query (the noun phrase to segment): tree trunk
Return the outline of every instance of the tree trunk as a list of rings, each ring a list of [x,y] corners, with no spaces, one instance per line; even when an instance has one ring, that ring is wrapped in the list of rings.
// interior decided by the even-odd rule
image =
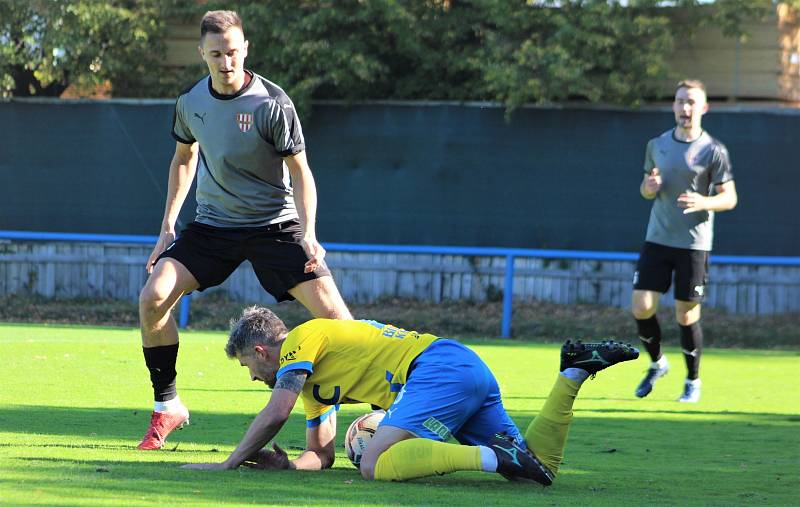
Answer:
[[[34,96],[59,97],[67,87],[68,83],[61,81],[53,81],[44,87],[35,76],[32,70],[27,69],[20,65],[15,65],[10,68],[10,73],[14,80],[15,86],[12,92],[13,96],[18,97],[30,97]]]

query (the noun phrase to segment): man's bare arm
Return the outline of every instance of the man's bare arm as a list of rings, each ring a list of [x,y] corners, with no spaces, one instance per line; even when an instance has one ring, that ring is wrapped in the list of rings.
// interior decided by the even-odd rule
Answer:
[[[296,370],[284,373],[277,381],[269,402],[265,408],[259,413],[251,424],[238,446],[224,463],[225,468],[235,468],[242,464],[245,460],[263,447],[276,435],[288,418],[307,377],[307,372]]]
[[[297,458],[291,462],[291,468],[303,470],[319,470],[332,467],[335,457],[336,415],[335,408],[331,408],[331,412],[328,418],[317,426],[308,428],[306,432],[306,450]]]
[[[284,158],[292,180],[295,198],[295,204],[298,214],[303,236],[300,243],[310,259],[305,266],[305,272],[313,272],[323,260],[326,252],[317,240],[315,226],[317,207],[317,193],[314,178],[308,163],[305,151]]]
[[[678,207],[684,209],[684,214],[702,211],[713,211],[717,212],[731,210],[738,204],[738,197],[734,181],[732,180],[715,186],[715,195],[711,196],[706,196],[693,192],[686,192],[680,195],[677,200]]]
[[[146,270],[151,273],[156,258],[175,240],[175,225],[181,208],[189,191],[196,172],[199,150],[199,143],[187,144],[176,142],[176,148],[170,166],[167,195],[164,214],[158,241],[147,261]]]

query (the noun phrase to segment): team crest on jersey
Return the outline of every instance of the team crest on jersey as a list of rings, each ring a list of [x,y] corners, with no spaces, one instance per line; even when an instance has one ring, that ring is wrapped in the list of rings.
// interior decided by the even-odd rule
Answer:
[[[244,133],[248,132],[251,128],[253,124],[253,113],[238,113],[236,116],[237,121],[240,131]]]

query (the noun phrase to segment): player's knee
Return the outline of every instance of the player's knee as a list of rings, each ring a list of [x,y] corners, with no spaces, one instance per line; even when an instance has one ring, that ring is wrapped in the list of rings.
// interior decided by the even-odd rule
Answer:
[[[159,290],[150,284],[146,284],[140,293],[139,298],[139,312],[142,319],[148,321],[154,319],[159,320],[169,309],[165,303],[169,296],[169,294]]]
[[[649,293],[645,291],[634,291],[632,296],[631,305],[631,312],[635,318],[641,320],[650,318],[656,311],[657,307],[656,302],[657,300]]]
[[[375,469],[380,455],[370,451],[368,446],[361,458],[359,466],[360,472],[363,478],[367,480],[375,480]]]
[[[651,317],[655,313],[655,309],[654,305],[643,302],[638,303],[634,302],[631,309],[633,315],[635,319],[643,320]]]
[[[363,479],[368,480],[374,480],[374,476],[375,464],[374,462],[366,462],[362,460],[360,467],[360,472]]]
[[[676,304],[675,315],[677,323],[683,326],[688,326],[700,320],[701,313],[699,304],[692,305]]]

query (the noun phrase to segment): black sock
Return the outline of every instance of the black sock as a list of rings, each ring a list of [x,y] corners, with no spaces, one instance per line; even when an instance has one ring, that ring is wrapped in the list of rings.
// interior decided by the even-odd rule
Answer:
[[[687,379],[694,380],[698,378],[699,372],[700,357],[701,355],[703,338],[702,329],[699,321],[687,326],[680,325],[681,344],[687,368]]]
[[[647,319],[636,319],[639,337],[650,356],[652,361],[655,362],[661,357],[660,342],[661,344],[661,329],[655,314]]]
[[[154,392],[154,397],[155,401],[160,402],[171,400],[177,396],[176,383],[176,377],[177,373],[175,368],[179,344],[146,348],[142,347],[147,367],[150,372],[150,376]]]

